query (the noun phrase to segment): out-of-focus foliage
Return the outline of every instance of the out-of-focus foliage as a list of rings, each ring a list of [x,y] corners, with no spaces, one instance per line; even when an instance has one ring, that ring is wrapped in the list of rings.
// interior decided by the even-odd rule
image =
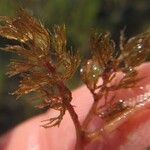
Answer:
[[[125,33],[127,37],[134,36],[134,35],[144,31],[149,28],[150,22],[149,18],[150,14],[150,7],[149,0],[99,0],[36,0],[0,0],[0,15],[15,15],[16,11],[20,6],[26,9],[39,19],[44,23],[46,27],[50,29],[55,24],[66,24],[68,39],[69,37],[69,44],[73,45],[73,49],[79,49],[82,58],[89,56],[89,34],[93,28],[102,31],[107,31],[111,32],[114,40],[118,42],[120,30],[126,27],[126,31]],[[24,101],[16,101],[14,96],[7,95],[17,87],[18,82],[18,78],[9,79],[5,76],[6,68],[9,59],[17,56],[1,52],[0,55],[0,128],[0,133],[4,132],[7,129],[35,114],[40,113],[35,109],[33,108],[32,103],[26,100]],[[79,78],[78,73],[73,80],[67,85],[73,89],[79,85]],[[0,46],[4,47],[8,44],[15,44],[15,41],[9,41],[0,37]]]

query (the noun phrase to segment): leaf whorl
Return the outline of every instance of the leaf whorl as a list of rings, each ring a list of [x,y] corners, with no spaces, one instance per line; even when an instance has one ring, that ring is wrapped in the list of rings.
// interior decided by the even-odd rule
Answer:
[[[41,104],[36,107],[43,108],[48,107],[56,110],[60,112],[57,118],[52,118],[45,121],[49,121],[43,126],[46,127],[52,126],[59,125],[65,113],[66,108],[63,102],[65,100],[70,102],[72,98],[70,92],[65,88],[59,88],[62,86],[66,86],[62,83],[66,80],[70,79],[76,71],[78,66],[79,66],[80,60],[78,53],[73,55],[72,52],[68,52],[67,48],[66,31],[65,26],[55,26],[53,32],[50,33],[39,21],[35,19],[29,14],[25,11],[21,9],[16,17],[9,17],[5,16],[0,18],[0,36],[4,37],[11,40],[15,40],[21,43],[13,46],[9,45],[5,48],[1,48],[2,50],[15,53],[19,55],[20,59],[13,60],[10,64],[8,73],[7,74],[11,77],[17,75],[21,75],[22,79],[20,83],[19,87],[14,93],[18,98],[24,95],[28,94],[32,92],[36,92],[38,96],[34,97],[42,100],[42,104]],[[53,50],[55,54],[56,60],[54,62],[53,56]],[[60,67],[57,67],[59,63]]]

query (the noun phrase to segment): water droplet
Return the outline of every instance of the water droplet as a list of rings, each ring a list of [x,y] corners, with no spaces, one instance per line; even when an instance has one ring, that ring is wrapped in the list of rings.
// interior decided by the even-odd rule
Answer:
[[[143,47],[141,46],[143,45],[139,44],[137,45],[138,49],[141,49]]]
[[[95,83],[96,83],[101,74],[102,74],[103,70],[104,69],[100,68],[99,64],[96,62],[90,59],[91,60],[88,60],[86,64],[84,64],[82,68],[80,70],[81,77],[84,82],[88,84]]]
[[[138,41],[140,44],[143,40],[144,39],[139,39]]]
[[[97,77],[95,76],[97,75],[93,75],[93,78]]]
[[[42,55],[37,56],[40,58],[41,58],[44,56]]]
[[[83,68],[81,68],[80,71],[80,73],[83,73]]]
[[[53,36],[56,38],[58,38],[58,35],[56,34]]]
[[[93,67],[93,70],[97,70],[98,68],[95,64]]]

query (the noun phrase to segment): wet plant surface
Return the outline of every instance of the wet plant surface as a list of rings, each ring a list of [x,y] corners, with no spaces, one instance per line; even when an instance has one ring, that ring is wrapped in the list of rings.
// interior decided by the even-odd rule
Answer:
[[[24,10],[20,9],[16,17],[0,16],[0,35],[5,38],[17,41],[19,43],[15,45],[9,45],[1,50],[15,53],[21,57],[11,61],[7,75],[10,77],[20,75],[21,79],[19,87],[15,92],[11,93],[17,96],[17,99],[30,93],[34,93],[32,100],[40,100],[40,103],[35,106],[40,109],[52,109],[58,112],[56,116],[43,120],[43,127],[46,128],[60,125],[67,110],[68,111],[74,124],[76,131],[76,145],[75,149],[82,149],[96,139],[103,135],[103,131],[110,133],[117,128],[119,123],[125,120],[129,115],[135,113],[148,102],[149,97],[138,101],[133,105],[123,100],[116,99],[115,92],[123,89],[127,90],[133,88],[139,88],[138,83],[142,81],[145,77],[140,77],[136,68],[144,62],[145,62],[149,53],[150,43],[150,31],[148,30],[138,35],[127,40],[124,35],[124,31],[122,29],[120,36],[120,45],[119,43],[120,53],[116,52],[116,47],[115,43],[111,38],[109,33],[104,33],[100,34],[94,31],[91,33],[90,40],[91,58],[80,68],[81,78],[93,96],[93,103],[82,125],[78,119],[78,115],[74,109],[74,107],[71,103],[72,99],[72,91],[65,85],[65,81],[69,80],[77,70],[81,60],[78,51],[73,53],[72,49],[68,50],[67,44],[66,29],[65,25],[53,27],[52,31],[48,31],[41,23]],[[90,124],[95,123],[95,118],[102,122],[102,125],[98,129],[90,130]]]

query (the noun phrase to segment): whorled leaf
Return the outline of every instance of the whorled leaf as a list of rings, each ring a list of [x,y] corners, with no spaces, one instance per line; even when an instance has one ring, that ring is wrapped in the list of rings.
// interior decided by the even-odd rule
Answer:
[[[22,75],[22,79],[20,83],[19,88],[13,93],[19,98],[31,92],[35,92],[39,94],[39,97],[42,101],[40,108],[44,108],[46,107],[51,108],[56,110],[60,113],[57,117],[46,120],[49,121],[45,123],[44,127],[48,127],[52,126],[59,125],[64,115],[67,108],[63,102],[67,101],[69,104],[72,99],[71,93],[64,84],[64,81],[70,79],[75,72],[80,62],[79,54],[72,54],[72,51],[68,52],[66,46],[67,46],[66,37],[66,31],[65,26],[54,26],[54,33],[49,33],[47,29],[45,29],[43,25],[38,21],[31,16],[24,10],[20,10],[16,17],[0,17],[0,36],[4,37],[11,40],[16,40],[20,44],[12,46],[8,45],[7,47],[1,49],[5,51],[12,52],[18,54],[23,59],[19,60],[15,60],[11,62],[8,73],[9,76],[13,76],[18,74]],[[53,48],[54,49],[57,62],[53,58]],[[63,66],[64,70],[61,72],[57,66]]]
[[[90,38],[90,44],[92,52],[92,56],[94,60],[95,60],[100,64],[98,65],[102,68],[106,68],[107,65],[109,61],[113,58],[113,54],[115,50],[115,45],[113,41],[113,40],[110,39],[110,35],[109,33],[103,34],[99,34],[95,32],[93,32]]]
[[[13,39],[19,41],[28,45],[32,50],[33,46],[35,50],[36,47],[36,51],[39,51],[41,55],[48,55],[50,46],[50,39],[48,31],[44,28],[42,24],[31,16],[25,11],[24,10],[20,10],[17,17],[0,17],[0,36],[5,37],[9,39]]]
[[[12,52],[17,54],[29,60],[33,60],[32,59],[34,60],[35,59],[35,55],[33,51],[28,50],[22,46],[18,45],[13,46],[9,45],[5,48],[1,48],[1,50],[3,50],[7,52]]]
[[[18,74],[27,72],[31,69],[35,67],[36,66],[32,64],[24,61],[18,60],[12,60],[9,66],[9,71],[8,69],[7,75],[10,77],[14,76]]]
[[[34,72],[33,70],[32,74],[30,71],[30,74],[24,74],[23,77],[22,82],[21,80],[20,85],[18,89],[19,90],[16,90],[13,94],[17,95],[18,98],[31,92],[33,92],[39,90],[44,87],[44,86],[54,84],[52,83],[57,82],[48,74],[47,74],[40,72]]]
[[[42,121],[44,124],[42,126],[45,128],[47,128],[55,126],[59,126],[62,120],[64,115],[65,115],[66,110],[63,106],[62,108],[62,104],[57,104],[57,109],[55,110],[59,110],[59,115],[55,117],[47,119]]]
[[[80,63],[80,59],[78,51],[76,54],[72,54],[71,49],[70,51],[68,50],[67,49],[66,31],[66,29],[65,25],[62,26],[55,26],[54,29],[54,33],[50,34],[52,35],[52,40],[54,47],[55,53],[57,57],[58,64],[61,64],[64,68],[65,72],[64,70],[63,77],[61,77],[65,80],[66,80],[72,77],[75,72],[77,69]]]
[[[103,76],[105,72],[109,71],[113,65],[109,63],[113,63],[114,60],[113,55],[115,50],[115,46],[114,42],[110,39],[110,35],[109,33],[103,34],[98,34],[97,32],[93,32],[90,38],[90,45],[92,53],[92,58],[87,61],[80,70],[81,75],[82,79],[86,84],[90,90],[93,90],[95,88],[99,78]]]
[[[146,59],[150,51],[150,31],[147,31],[132,38],[127,41],[126,40],[124,36],[124,32],[122,30],[120,38],[120,51],[116,54],[115,46],[114,42],[110,39],[110,35],[108,34],[99,34],[95,32],[91,35],[90,41],[92,53],[92,57],[84,64],[80,71],[82,79],[89,89],[93,95],[95,101],[100,100],[103,96],[105,100],[105,104],[99,107],[102,108],[104,107],[104,105],[108,105],[110,106],[112,102],[113,104],[113,99],[108,100],[108,96],[110,93],[115,91],[119,89],[132,88],[139,85],[137,83],[143,79],[145,77],[139,78],[138,76],[138,72],[136,68],[138,66],[143,63]],[[116,76],[118,76],[117,72],[122,72],[123,74],[122,78],[117,82],[119,83],[115,83],[115,79],[119,78]],[[99,84],[98,82],[100,78],[103,81]]]
[[[126,66],[127,67],[134,67],[139,65],[145,61],[147,57],[149,52],[150,52],[150,31],[147,31],[147,32],[140,34],[130,39],[125,43],[124,42],[124,46],[122,50],[123,59],[124,59]]]
[[[89,60],[84,64],[80,70],[81,77],[83,82],[87,85],[89,89],[94,89],[98,80],[100,76],[104,70],[101,68],[100,67],[98,63],[98,62],[95,61],[91,59]]]

